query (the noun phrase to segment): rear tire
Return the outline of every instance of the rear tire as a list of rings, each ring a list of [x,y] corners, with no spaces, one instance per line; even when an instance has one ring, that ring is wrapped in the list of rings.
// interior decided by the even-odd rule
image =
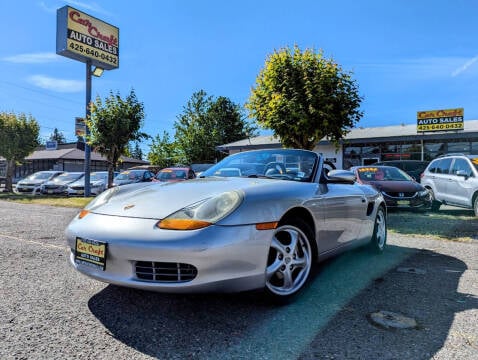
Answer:
[[[276,229],[271,242],[265,271],[266,277],[265,292],[274,302],[287,303],[304,288],[310,277],[312,265],[314,261],[314,255],[315,247],[313,244],[313,233],[309,225],[300,218],[291,218],[283,225]]]
[[[384,249],[386,245],[387,235],[387,225],[386,212],[384,207],[381,205],[377,211],[373,233],[371,240],[370,245],[373,251],[380,254],[383,253]]]

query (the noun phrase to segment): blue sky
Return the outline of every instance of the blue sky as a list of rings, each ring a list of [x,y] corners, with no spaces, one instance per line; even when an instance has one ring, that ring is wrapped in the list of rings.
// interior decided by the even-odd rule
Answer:
[[[102,77],[93,79],[92,95],[104,98],[112,91],[126,96],[132,88],[144,104],[146,116],[143,130],[153,136],[168,130],[173,136],[175,119],[193,93],[201,89],[214,96],[226,96],[236,103],[244,104],[266,57],[276,49],[296,44],[301,48],[322,49],[327,57],[333,57],[345,70],[353,72],[363,99],[362,108],[364,115],[358,126],[368,127],[415,123],[416,111],[464,107],[465,120],[478,119],[478,28],[476,24],[478,2],[471,0],[370,0],[307,0],[249,0],[233,1],[217,0],[83,1],[1,1],[0,91],[0,110],[31,114],[41,124],[41,137],[48,137],[56,126],[70,140],[74,140],[74,117],[85,115],[85,64],[56,54],[56,9],[68,5],[118,27],[120,31],[120,65],[118,69],[105,72]]]

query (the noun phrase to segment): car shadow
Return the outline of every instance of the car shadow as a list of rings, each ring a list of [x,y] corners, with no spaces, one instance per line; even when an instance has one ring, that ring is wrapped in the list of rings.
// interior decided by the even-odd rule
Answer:
[[[294,302],[286,306],[278,306],[270,303],[259,293],[187,295],[172,295],[136,290],[109,285],[90,299],[88,305],[91,312],[104,326],[110,336],[141,353],[158,358],[232,359],[295,358],[301,354],[305,358],[319,358],[317,354],[332,354],[335,350],[333,343],[340,337],[349,343],[348,347],[359,347],[361,337],[351,342],[350,326],[378,332],[380,336],[390,336],[387,331],[375,328],[367,322],[367,313],[381,308],[392,311],[399,310],[417,318],[423,326],[423,330],[414,330],[424,343],[413,340],[413,346],[425,347],[432,352],[436,351],[443,345],[455,313],[478,306],[477,301],[457,292],[458,281],[466,267],[462,261],[432,253],[421,252],[434,267],[429,269],[430,282],[409,275],[397,274],[394,269],[404,259],[415,259],[415,250],[390,245],[383,256],[372,256],[367,249],[358,249],[321,264],[314,275],[310,285]],[[433,343],[427,338],[428,328],[433,328]],[[437,299],[446,299],[443,304],[434,304]],[[420,289],[418,298],[415,294],[416,289]],[[351,317],[350,308],[356,309]],[[442,270],[437,270],[435,266],[443,266]],[[326,344],[324,334],[330,343]]]
[[[469,335],[463,329],[451,331],[452,324],[458,313],[478,308],[478,297],[458,291],[459,282],[467,268],[466,264],[459,259],[427,250],[420,250],[396,267],[374,281],[337,313],[324,329],[317,333],[307,350],[298,358],[302,360],[309,359],[426,359],[433,358],[450,336],[454,347],[458,348],[459,358],[470,358],[466,353],[466,347],[471,355],[478,351],[478,341],[476,337],[476,327],[472,325]],[[368,319],[370,314],[380,311],[388,311],[415,319],[417,326],[409,329],[389,329],[378,326]]]

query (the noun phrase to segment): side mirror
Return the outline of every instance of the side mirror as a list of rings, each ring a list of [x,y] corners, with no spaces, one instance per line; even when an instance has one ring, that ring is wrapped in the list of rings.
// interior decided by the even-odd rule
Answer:
[[[354,172],[346,170],[330,170],[327,175],[327,182],[330,183],[337,183],[354,184],[356,181],[356,177],[354,173]]]
[[[465,180],[468,179],[469,175],[468,174],[465,170],[458,170],[456,173],[457,176],[465,177]]]

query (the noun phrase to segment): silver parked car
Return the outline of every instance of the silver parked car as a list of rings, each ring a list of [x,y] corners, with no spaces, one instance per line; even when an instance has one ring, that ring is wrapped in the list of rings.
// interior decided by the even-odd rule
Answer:
[[[27,193],[35,195],[40,193],[40,189],[42,184],[48,181],[53,179],[59,175],[63,173],[63,171],[40,171],[30,175],[23,179],[17,182],[15,189],[16,193]]]
[[[425,170],[421,179],[421,184],[427,188],[432,196],[433,201],[431,209],[437,211],[442,204],[456,206],[474,210],[475,216],[478,216],[478,155],[450,154],[434,159]]]
[[[314,263],[360,245],[368,244],[379,253],[384,250],[387,235],[385,202],[380,192],[369,186],[357,184],[353,173],[345,170],[332,170],[325,175],[323,165],[325,158],[311,151],[278,149],[241,152],[228,157],[202,173],[201,178],[173,183],[132,184],[111,188],[98,196],[72,220],[66,230],[67,241],[71,250],[70,262],[78,271],[98,280],[127,287],[175,293],[216,291],[229,292],[262,289],[271,297],[281,300],[288,300],[300,291],[308,281]]]
[[[60,175],[56,177],[52,180],[46,182],[41,185],[41,194],[48,195],[46,194],[63,195],[68,195],[68,185],[73,182],[78,180],[84,176],[84,172],[65,172]]]
[[[90,191],[92,195],[97,195],[104,191],[107,187],[108,183],[108,171],[99,171],[90,173]],[[68,187],[67,192],[69,196],[79,195],[83,195],[85,190],[85,177],[81,177],[80,179],[74,182],[69,184]],[[120,173],[114,171],[114,176],[116,176]]]

